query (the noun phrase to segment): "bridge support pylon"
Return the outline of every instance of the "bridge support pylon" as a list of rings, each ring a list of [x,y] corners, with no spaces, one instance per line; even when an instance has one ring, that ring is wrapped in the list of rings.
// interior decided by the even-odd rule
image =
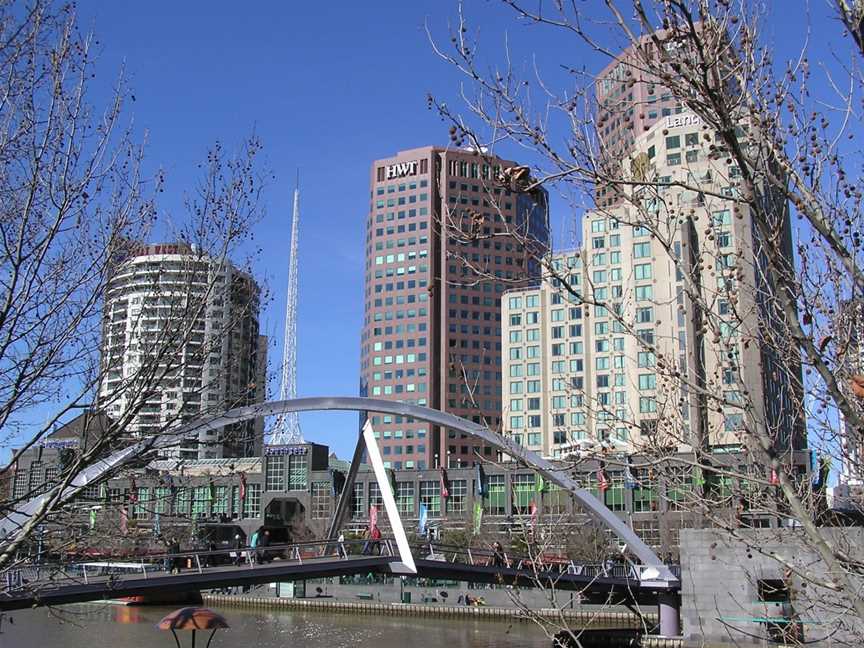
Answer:
[[[681,636],[680,610],[681,604],[680,593],[676,592],[661,592],[658,596],[660,635],[664,637],[676,637]]]

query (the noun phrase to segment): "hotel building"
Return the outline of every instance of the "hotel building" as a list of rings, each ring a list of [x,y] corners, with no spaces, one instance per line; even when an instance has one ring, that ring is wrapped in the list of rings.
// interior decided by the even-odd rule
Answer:
[[[361,393],[372,397],[410,402],[438,409],[501,429],[501,296],[508,288],[539,282],[540,272],[536,260],[549,246],[547,197],[543,188],[524,192],[514,180],[515,163],[472,150],[429,147],[405,150],[392,157],[374,161],[371,168],[369,212],[366,221],[366,258],[364,284],[365,313],[361,338]],[[396,469],[419,469],[472,464],[475,451],[491,457],[492,451],[455,432],[395,416],[371,414],[385,462]]]

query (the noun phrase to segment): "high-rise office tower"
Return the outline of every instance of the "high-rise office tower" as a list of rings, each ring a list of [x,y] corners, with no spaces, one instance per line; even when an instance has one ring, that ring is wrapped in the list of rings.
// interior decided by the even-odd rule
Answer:
[[[216,260],[182,244],[157,244],[138,247],[118,263],[106,291],[101,356],[103,374],[99,392],[99,408],[112,419],[129,418],[126,428],[133,439],[156,434],[206,414],[220,413],[230,408],[262,402],[265,396],[266,338],[259,335],[259,287],[253,278],[224,260]],[[263,419],[229,426],[220,431],[206,432],[165,453],[181,458],[200,459],[258,455],[263,438]]]
[[[361,392],[367,396],[413,402],[456,414],[498,428],[501,417],[501,296],[507,288],[539,281],[540,272],[536,259],[547,249],[549,236],[547,198],[544,190],[521,191],[519,181],[528,172],[512,163],[474,150],[426,147],[403,151],[372,163],[370,183],[370,207],[366,223],[365,312],[361,341]],[[486,456],[493,452],[456,433],[415,421],[372,414],[385,461],[394,468],[419,468],[472,464],[475,449]]]
[[[761,247],[746,205],[736,202],[738,170],[715,152],[713,133],[692,113],[677,113],[664,117],[635,139],[621,165],[624,176],[650,183],[634,202],[588,212],[582,218],[582,249],[554,257],[559,273],[583,299],[575,298],[558,284],[509,292],[504,298],[505,428],[528,446],[550,455],[560,454],[581,440],[612,438],[630,449],[651,446],[734,448],[743,445],[741,430],[758,426],[769,431],[779,447],[804,447],[799,373],[779,367],[771,336],[785,329],[770,307],[771,288],[765,278]],[[791,257],[791,234],[787,219],[782,244]]]

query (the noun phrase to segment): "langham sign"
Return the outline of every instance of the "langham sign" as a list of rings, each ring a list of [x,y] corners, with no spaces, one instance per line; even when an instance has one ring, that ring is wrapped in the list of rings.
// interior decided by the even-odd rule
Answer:
[[[673,128],[685,126],[696,126],[701,124],[702,122],[701,118],[697,115],[690,113],[686,113],[682,114],[679,114],[666,117],[666,128]]]

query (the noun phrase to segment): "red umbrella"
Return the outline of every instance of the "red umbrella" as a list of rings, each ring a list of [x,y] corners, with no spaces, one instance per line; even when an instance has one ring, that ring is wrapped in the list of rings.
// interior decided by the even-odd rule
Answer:
[[[224,617],[206,608],[187,607],[176,610],[164,617],[157,626],[160,630],[171,630],[178,648],[182,648],[175,630],[192,630],[192,648],[195,647],[196,630],[213,630],[205,647],[208,648],[217,629],[230,627]]]

